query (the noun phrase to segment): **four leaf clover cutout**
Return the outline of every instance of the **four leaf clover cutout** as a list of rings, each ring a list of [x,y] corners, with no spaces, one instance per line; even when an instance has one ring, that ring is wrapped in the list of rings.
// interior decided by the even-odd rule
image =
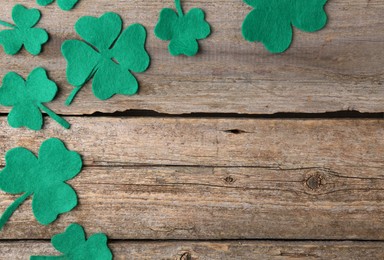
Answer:
[[[66,101],[66,105],[70,105],[79,90],[93,77],[92,89],[95,96],[101,100],[105,100],[110,98],[116,94],[131,95],[137,93],[139,84],[131,72],[139,73],[146,71],[149,66],[150,58],[145,48],[146,36],[146,30],[141,24],[132,24],[122,32],[122,19],[118,14],[110,12],[104,14],[99,18],[88,16],[80,18],[75,26],[75,31],[86,41],[76,40],[68,40],[63,43],[62,48],[62,53],[67,61],[67,79],[69,83],[76,87]]]

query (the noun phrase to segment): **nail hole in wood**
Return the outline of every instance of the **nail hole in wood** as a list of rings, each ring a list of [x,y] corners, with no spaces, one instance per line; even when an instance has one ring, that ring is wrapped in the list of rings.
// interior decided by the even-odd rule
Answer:
[[[232,129],[228,130],[224,130],[224,132],[234,134],[238,134],[247,133],[245,131],[238,129]]]

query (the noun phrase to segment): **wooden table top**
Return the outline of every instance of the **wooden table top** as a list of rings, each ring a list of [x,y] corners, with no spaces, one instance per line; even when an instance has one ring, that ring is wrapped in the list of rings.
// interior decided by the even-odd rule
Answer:
[[[67,119],[73,125],[69,131],[64,129],[47,117],[44,129],[36,132],[25,129],[11,129],[6,118],[9,108],[0,106],[0,167],[4,167],[4,154],[11,148],[22,146],[36,152],[42,141],[51,137],[57,137],[83,156],[85,168],[71,183],[79,197],[79,206],[48,226],[39,225],[32,214],[30,200],[20,207],[0,233],[0,259],[27,259],[31,255],[57,254],[49,239],[73,222],[83,225],[88,233],[103,232],[109,236],[109,244],[116,259],[298,259],[384,259],[384,59],[384,0],[332,0],[325,6],[330,21],[324,29],[316,33],[305,33],[295,29],[291,48],[283,54],[270,54],[261,44],[246,42],[241,35],[241,23],[251,8],[240,0],[207,1],[183,1],[185,11],[195,7],[203,8],[213,31],[210,37],[200,42],[201,52],[194,57],[172,57],[167,50],[167,42],[160,41],[153,34],[160,10],[165,7],[173,8],[173,0],[119,1],[97,0],[81,0],[72,12],[61,11],[56,4],[41,8],[32,0],[9,0],[1,4],[0,19],[10,21],[12,7],[17,3],[41,9],[42,18],[38,26],[47,29],[51,37],[40,56],[34,57],[24,50],[16,56],[7,56],[0,47],[0,79],[11,70],[25,76],[36,66],[47,68],[50,77],[57,82],[60,89],[57,99],[49,104],[50,108]],[[147,49],[151,57],[151,66],[147,72],[136,75],[140,83],[140,92],[133,97],[117,96],[102,102],[92,95],[91,85],[87,84],[69,108],[63,103],[73,88],[67,83],[65,75],[66,63],[60,52],[61,44],[68,39],[79,39],[73,28],[76,21],[84,15],[98,16],[109,11],[120,13],[125,26],[138,22],[145,26],[148,34]],[[17,197],[0,192],[0,214]]]

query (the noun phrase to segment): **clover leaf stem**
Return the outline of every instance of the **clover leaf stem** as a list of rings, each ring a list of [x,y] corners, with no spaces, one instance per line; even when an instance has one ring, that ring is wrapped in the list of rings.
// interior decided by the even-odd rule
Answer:
[[[41,104],[38,104],[38,107],[43,111],[46,113],[53,119],[62,126],[67,129],[71,128],[70,127],[70,125],[66,120],[59,116],[47,107]]]
[[[26,199],[32,195],[32,192],[26,192],[12,203],[5,211],[1,217],[0,220],[0,230],[2,230],[2,229],[5,224],[13,214],[16,210]]]
[[[175,0],[175,2],[176,8],[180,17],[184,16],[184,15],[181,5],[180,0]]]
[[[69,96],[65,102],[65,105],[68,106],[73,102],[73,100],[79,91],[81,90],[82,86],[78,86],[77,88],[76,86]]]
[[[7,22],[0,20],[0,25],[7,27],[14,28],[16,28],[16,26]]]

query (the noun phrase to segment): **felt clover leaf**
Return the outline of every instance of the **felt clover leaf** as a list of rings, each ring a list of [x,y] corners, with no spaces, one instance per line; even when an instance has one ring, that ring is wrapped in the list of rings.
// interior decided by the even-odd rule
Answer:
[[[111,251],[108,247],[107,242],[107,236],[103,233],[98,233],[91,235],[87,240],[86,238],[84,230],[82,226],[76,223],[70,225],[65,231],[64,233],[58,234],[52,237],[51,242],[55,249],[64,254],[60,256],[31,256],[31,260],[59,259],[76,260],[108,260],[112,259],[112,255]]]
[[[145,49],[146,35],[146,30],[141,24],[134,24],[130,26],[122,32],[122,19],[118,14],[109,12],[98,18],[88,16],[80,18],[74,27],[76,31],[86,42],[78,40],[68,40],[63,43],[62,48],[62,53],[68,62],[67,69],[67,78],[69,83],[76,87],[66,101],[66,105],[70,105],[74,98],[78,92],[86,82],[93,78],[92,86],[94,95],[101,100],[105,100],[111,98],[114,94],[132,95],[138,92],[138,82],[131,72],[132,71],[137,73],[146,71],[149,65],[150,58]]]
[[[327,16],[324,10],[324,6],[328,0],[242,0],[246,3],[254,8],[247,16],[244,21],[242,27],[242,32],[245,39],[251,42],[262,42],[269,51],[273,53],[281,53],[288,49],[292,41],[292,25],[306,32],[314,32],[323,28],[327,21]]]
[[[39,156],[37,157],[30,151],[24,148],[20,147],[9,150],[6,154],[5,159],[6,165],[0,173],[0,189],[11,194],[23,194],[9,206],[0,218],[0,231],[14,212],[28,197],[32,196],[32,208],[34,215],[40,224],[47,225],[53,222],[60,214],[71,211],[77,204],[77,196],[74,190],[65,182],[78,175],[82,167],[82,160],[80,156],[77,152],[67,150],[64,144],[60,139],[52,138],[43,142],[39,150]]]
[[[211,32],[209,23],[205,21],[205,15],[202,9],[196,8],[191,9],[188,13],[184,15],[180,2],[180,0],[175,0],[175,2],[177,13],[173,10],[169,8],[162,9],[158,23],[155,28],[155,34],[160,40],[170,41],[168,48],[171,55],[176,56],[182,54],[189,56],[193,56],[197,54],[199,48],[197,40],[208,38]]]
[[[77,3],[80,0],[57,0],[58,4],[59,7],[63,10],[68,11],[72,9]],[[46,6],[54,2],[54,0],[37,0],[37,3],[42,6]]]
[[[8,121],[11,126],[15,128],[23,127],[27,127],[33,130],[40,130],[43,125],[43,118],[41,110],[47,113],[52,118],[65,128],[69,128],[70,124],[47,107],[42,104],[53,100],[58,90],[56,83],[48,79],[45,69],[38,67],[32,71],[25,81],[21,76],[14,72],[10,72],[3,78],[3,84],[0,88],[0,104],[6,106],[12,106],[13,108],[8,116]]]
[[[18,53],[21,49],[23,45],[27,51],[33,55],[38,55],[41,51],[42,45],[48,41],[48,33],[44,29],[38,28],[33,27],[39,22],[41,15],[40,11],[36,9],[28,9],[21,5],[15,5],[12,11],[12,17],[15,25],[9,23],[4,21],[0,21],[0,25],[11,28],[11,29],[0,31],[0,45],[2,45],[6,54],[10,55],[14,55]]]

